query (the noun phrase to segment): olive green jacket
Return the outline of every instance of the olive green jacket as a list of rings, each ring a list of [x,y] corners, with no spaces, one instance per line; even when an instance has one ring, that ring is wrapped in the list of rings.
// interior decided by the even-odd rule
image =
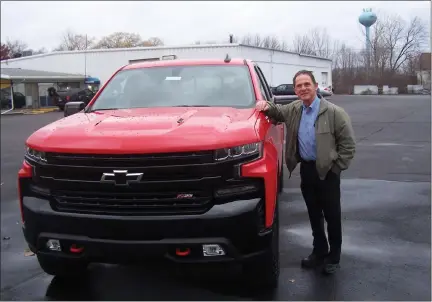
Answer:
[[[325,179],[327,173],[331,170],[339,175],[341,171],[348,168],[355,153],[355,141],[354,134],[350,118],[346,112],[340,107],[322,98],[321,98],[319,111],[315,125],[315,130],[317,154],[316,166],[320,179]],[[287,105],[278,105],[268,102],[270,108],[264,113],[271,119],[273,123],[285,123],[287,132],[285,158],[286,164],[291,176],[292,172],[300,161],[299,153],[297,151],[297,145],[298,131],[303,108],[301,100],[297,100]]]

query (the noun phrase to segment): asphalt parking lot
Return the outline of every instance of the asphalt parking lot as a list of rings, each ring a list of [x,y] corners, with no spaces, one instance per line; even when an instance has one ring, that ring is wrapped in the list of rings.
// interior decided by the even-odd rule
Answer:
[[[75,283],[67,283],[42,273],[34,256],[24,257],[25,244],[19,224],[19,212],[16,190],[16,174],[22,162],[25,139],[36,129],[62,117],[61,113],[50,113],[38,115],[1,116],[1,300],[259,300],[431,300],[431,96],[335,96],[330,100],[343,107],[351,116],[357,140],[357,153],[351,168],[342,175],[343,251],[340,270],[335,276],[325,277],[312,271],[301,270],[300,259],[309,254],[312,238],[305,205],[299,190],[298,167],[290,180],[286,174],[284,191],[281,197],[281,268],[280,286],[275,292],[263,294],[255,291],[236,281],[235,277],[221,275],[219,270],[208,269],[208,277],[198,277],[190,271],[178,270],[172,266],[127,267],[108,265],[93,265],[87,277]]]

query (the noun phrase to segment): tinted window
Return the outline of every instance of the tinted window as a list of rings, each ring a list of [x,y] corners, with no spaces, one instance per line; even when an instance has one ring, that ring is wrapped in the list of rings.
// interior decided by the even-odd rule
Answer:
[[[283,91],[287,89],[287,85],[281,85],[277,87],[276,90],[279,91]]]
[[[124,70],[115,75],[107,85],[92,106],[92,110],[115,108],[163,107],[172,106],[225,106],[241,108],[253,107],[255,103],[254,93],[252,88],[249,70],[247,66],[201,65],[199,66],[178,66],[158,67]]]
[[[260,78],[258,76],[259,89],[260,87],[261,94],[264,99],[264,100],[268,101],[267,95],[265,91],[264,87]]]
[[[261,83],[262,86],[263,84],[263,88],[266,94],[265,93],[267,101],[271,101],[271,99],[272,95],[267,82],[264,75],[259,67],[260,66],[255,66],[256,71],[260,79]]]

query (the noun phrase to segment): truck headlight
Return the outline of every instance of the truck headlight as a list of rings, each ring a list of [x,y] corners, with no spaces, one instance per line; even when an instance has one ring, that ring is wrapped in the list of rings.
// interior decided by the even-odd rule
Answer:
[[[40,162],[41,161],[45,162],[47,161],[46,159],[45,152],[41,151],[39,151],[32,149],[28,147],[26,149],[25,157],[26,157],[34,161]]]
[[[220,149],[216,150],[215,155],[215,159],[216,161],[220,161],[232,159],[236,159],[245,157],[249,157],[253,155],[256,155],[261,156],[262,152],[262,142],[258,142],[256,143],[252,143],[244,145],[227,148]]]

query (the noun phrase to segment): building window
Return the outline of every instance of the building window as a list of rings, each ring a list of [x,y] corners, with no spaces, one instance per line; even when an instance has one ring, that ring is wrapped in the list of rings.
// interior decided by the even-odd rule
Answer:
[[[66,90],[76,88],[80,88],[80,83],[78,82],[59,82],[58,84],[57,82],[58,90]]]

